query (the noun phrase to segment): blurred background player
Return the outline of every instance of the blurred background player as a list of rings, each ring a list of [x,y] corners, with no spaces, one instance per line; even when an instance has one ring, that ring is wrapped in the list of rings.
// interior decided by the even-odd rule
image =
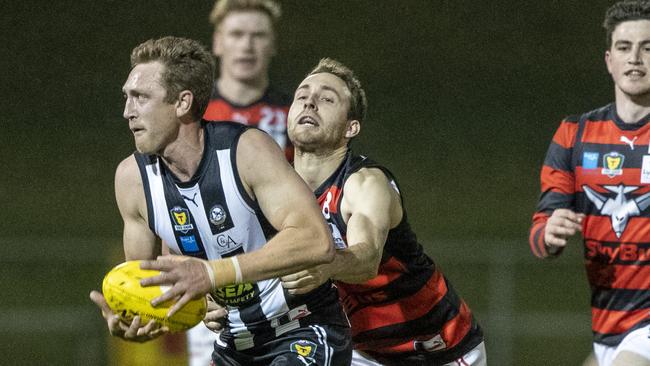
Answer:
[[[214,27],[212,38],[212,52],[218,59],[219,74],[214,83],[212,95],[204,116],[208,121],[233,121],[259,128],[269,134],[284,151],[289,162],[293,157],[293,152],[287,137],[287,114],[291,100],[290,96],[277,90],[270,85],[269,68],[271,60],[276,53],[276,25],[281,17],[281,8],[279,3],[273,0],[217,0],[208,19]],[[218,336],[201,323],[186,333],[190,366],[204,366],[209,364],[214,342]]]
[[[650,125],[650,9],[650,1],[620,1],[607,10],[604,23],[607,34],[606,66],[614,82],[615,102],[579,116],[567,117],[560,125],[552,140],[541,171],[541,195],[530,232],[530,246],[535,255],[542,258],[555,257],[563,251],[569,237],[582,232],[584,240],[585,265],[592,292],[592,322],[594,354],[600,366],[620,365],[635,366],[650,366]]]
[[[210,21],[214,27],[212,42],[212,51],[219,61],[219,74],[215,82],[212,96],[204,116],[205,120],[227,120],[257,127],[266,132],[284,149],[288,159],[293,157],[286,131],[287,114],[291,99],[289,95],[281,92],[270,85],[269,68],[272,58],[276,53],[276,25],[281,16],[281,9],[278,2],[271,0],[219,0],[215,4],[210,16]]]
[[[334,262],[282,277],[283,283],[290,293],[304,293],[318,287],[329,278],[337,280],[340,296],[351,322],[355,350],[352,365],[469,365],[486,366],[486,353],[481,329],[468,306],[458,295],[434,263],[424,252],[408,222],[401,195],[393,175],[383,166],[365,157],[351,152],[348,144],[359,133],[366,114],[367,104],[365,93],[352,71],[337,61],[324,58],[297,88],[289,114],[289,136],[295,147],[294,168],[314,192],[332,232],[338,250]]]

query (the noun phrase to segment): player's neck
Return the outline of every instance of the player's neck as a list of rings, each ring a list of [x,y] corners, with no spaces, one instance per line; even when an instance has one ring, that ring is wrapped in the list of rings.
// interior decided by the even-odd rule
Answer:
[[[262,98],[268,87],[269,81],[267,75],[258,79],[250,81],[244,81],[233,78],[223,74],[217,81],[217,85],[220,95],[230,102],[240,105],[248,105]]]
[[[348,150],[348,146],[343,146],[333,150],[321,151],[302,151],[299,147],[295,147],[294,152],[294,167],[296,171],[313,191],[314,191],[334,173],[344,159]]]
[[[196,172],[200,163],[204,149],[204,130],[201,126],[200,122],[194,122],[191,124],[181,126],[177,139],[165,148],[161,156],[166,165],[177,178],[184,182],[190,180]]]
[[[632,124],[637,122],[650,113],[650,94],[646,95],[633,97],[626,95],[622,95],[623,93],[619,90],[617,90],[616,101],[616,111],[619,118],[626,123]]]

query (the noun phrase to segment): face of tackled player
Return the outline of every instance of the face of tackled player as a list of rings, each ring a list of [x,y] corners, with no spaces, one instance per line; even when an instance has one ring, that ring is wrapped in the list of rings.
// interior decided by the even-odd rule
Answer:
[[[612,34],[612,45],[610,49],[606,51],[605,57],[608,70],[614,80],[617,98],[622,97],[633,99],[640,97],[646,98],[650,97],[650,20],[635,20],[621,23],[617,26]]]
[[[160,80],[164,66],[158,62],[150,62],[136,65],[130,73],[122,89],[125,97],[125,105],[123,115],[129,122],[129,127],[134,136],[136,148],[140,153],[149,154],[155,154],[159,153],[176,138],[179,126],[179,121],[176,114],[176,103],[169,103],[165,101],[166,91]]]
[[[350,108],[350,92],[343,80],[331,73],[316,73],[305,78],[296,91],[288,116],[288,135],[295,147],[303,151],[309,151],[334,149],[346,146],[348,141],[359,133],[360,126],[358,121],[348,119],[348,112]]]
[[[267,77],[268,69],[271,59],[275,53],[274,32],[270,16],[260,11],[235,11],[228,14],[219,25],[213,36],[213,52],[220,60],[221,77],[227,77],[246,82],[254,82]]]

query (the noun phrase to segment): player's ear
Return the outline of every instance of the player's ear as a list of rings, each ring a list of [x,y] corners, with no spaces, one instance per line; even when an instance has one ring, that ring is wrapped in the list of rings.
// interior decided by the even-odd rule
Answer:
[[[350,139],[358,135],[360,131],[361,127],[360,121],[356,120],[350,120],[349,122],[348,120],[348,125],[346,130],[345,137]]]
[[[216,28],[213,33],[212,46],[212,52],[215,56],[220,57],[223,51],[223,48],[219,39],[219,32]]]
[[[609,50],[608,49],[605,53],[605,62],[608,70],[610,74],[612,73],[610,60],[611,54]]]
[[[191,113],[191,109],[193,101],[193,95],[191,91],[187,90],[184,90],[179,93],[178,99],[176,103],[176,114],[179,118],[189,113]]]

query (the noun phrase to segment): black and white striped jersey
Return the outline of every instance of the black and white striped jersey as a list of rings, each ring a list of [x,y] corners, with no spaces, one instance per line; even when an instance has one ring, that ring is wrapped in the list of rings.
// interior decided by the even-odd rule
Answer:
[[[206,259],[219,259],[260,249],[276,232],[265,217],[258,204],[251,199],[243,187],[236,166],[236,151],[240,136],[248,127],[235,123],[226,122],[217,124],[203,123],[205,145],[201,162],[194,176],[188,182],[181,182],[157,156],[134,153],[142,176],[147,206],[149,228],[168,245],[171,253],[191,256]],[[329,282],[305,296],[293,296],[285,292],[278,278],[223,287],[211,294],[217,301],[227,306],[229,311],[227,329],[221,334],[221,341],[233,346],[238,350],[245,350],[277,337],[290,330],[315,323],[348,325],[338,301],[336,289]]]

